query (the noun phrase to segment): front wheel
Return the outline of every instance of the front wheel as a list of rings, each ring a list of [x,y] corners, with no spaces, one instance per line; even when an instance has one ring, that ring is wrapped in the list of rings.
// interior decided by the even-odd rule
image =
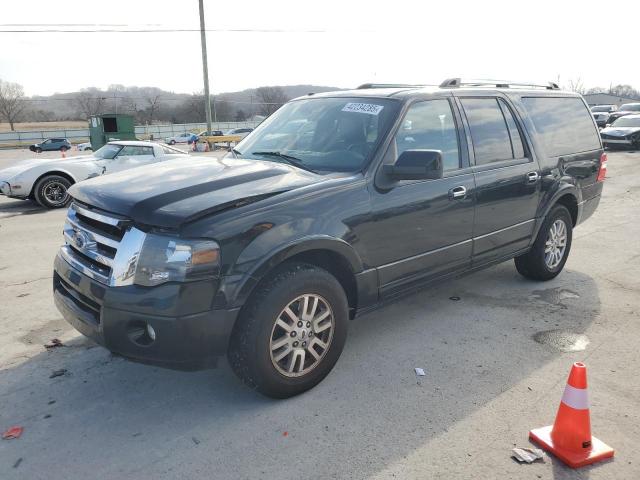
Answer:
[[[67,191],[71,184],[71,183],[67,178],[57,175],[48,175],[38,181],[34,188],[34,198],[40,205],[46,208],[60,208],[64,207],[68,204],[70,197]]]
[[[171,140],[169,143],[170,145],[174,145],[176,144],[175,140]]]
[[[35,153],[39,153],[38,154],[42,153],[42,149],[40,148],[36,148],[35,151]]]
[[[528,253],[515,258],[515,263],[517,271],[526,278],[543,281],[555,278],[562,270],[567,260],[571,246],[572,238],[572,218],[567,208],[562,205],[556,205],[549,213],[539,231],[532,248]]]
[[[346,339],[348,323],[348,305],[345,293],[340,284],[329,272],[316,266],[300,263],[292,263],[282,267],[267,279],[252,295],[242,311],[233,332],[228,353],[228,357],[231,367],[244,383],[270,397],[285,398],[299,394],[314,387],[330,372],[340,356]]]

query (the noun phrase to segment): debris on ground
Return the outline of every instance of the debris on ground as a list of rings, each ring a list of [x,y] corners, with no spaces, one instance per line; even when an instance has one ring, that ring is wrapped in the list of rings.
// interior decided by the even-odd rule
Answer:
[[[284,436],[282,437],[287,437],[288,435],[288,431],[284,431],[282,435]]]
[[[50,343],[44,345],[44,346],[46,349],[50,349],[59,347],[63,347],[64,345],[61,340],[60,340],[57,338],[53,338],[50,342]]]
[[[13,426],[7,430],[2,434],[2,438],[5,439],[16,439],[20,437],[23,431],[23,427],[19,426]]]
[[[23,459],[21,456],[20,458],[18,458],[16,462],[13,465],[13,467],[14,469],[20,467],[18,466],[22,463]]]
[[[454,301],[459,301],[461,298],[458,296],[452,296],[448,298],[451,300]]]
[[[543,450],[535,448],[525,448],[512,448],[512,457],[516,459],[519,463],[531,463],[537,460],[540,460],[544,461],[544,454]]]
[[[60,369],[58,370],[54,370],[51,374],[49,378],[53,378],[66,375],[68,371],[66,370],[68,369]]]
[[[201,443],[199,439],[195,437],[192,437],[192,441],[197,445]]]
[[[414,369],[417,376],[424,376],[426,375],[424,370],[421,368],[417,367]]]

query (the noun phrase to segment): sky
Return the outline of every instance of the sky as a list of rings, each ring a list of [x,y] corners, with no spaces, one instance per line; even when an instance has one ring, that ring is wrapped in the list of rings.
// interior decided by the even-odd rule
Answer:
[[[204,0],[206,25],[208,50],[211,93],[241,90],[264,85],[311,84],[349,88],[366,82],[436,84],[449,77],[505,79],[541,82],[552,80],[567,86],[570,80],[581,81],[587,87],[624,83],[640,88],[640,69],[636,60],[640,33],[626,24],[640,17],[640,0],[618,0],[614,3],[597,3],[590,1],[486,1],[326,0],[320,1],[244,0],[240,2]],[[203,83],[199,31],[155,33],[0,33],[0,79],[21,83],[27,95],[46,95],[94,86],[102,89],[114,84],[156,87],[186,94],[203,90]],[[56,28],[87,29],[199,29],[198,0],[112,0],[101,2],[85,0],[3,0],[0,4],[0,30]],[[30,24],[15,28],[7,24]],[[250,32],[228,30],[264,30]],[[56,25],[36,27],[32,24]],[[71,27],[58,25],[84,24]]]

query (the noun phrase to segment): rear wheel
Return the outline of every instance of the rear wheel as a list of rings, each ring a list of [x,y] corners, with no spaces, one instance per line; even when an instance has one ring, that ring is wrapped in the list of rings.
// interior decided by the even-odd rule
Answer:
[[[67,178],[57,175],[49,175],[39,180],[34,188],[34,196],[37,202],[42,206],[46,208],[60,208],[64,207],[69,203],[70,197],[67,191],[72,184]]]
[[[348,323],[348,305],[345,293],[338,281],[328,272],[316,266],[299,263],[292,263],[282,267],[267,279],[250,298],[242,311],[234,330],[229,347],[228,358],[235,373],[249,386],[270,397],[285,398],[301,393],[314,387],[329,373],[339,358],[346,339]]]
[[[38,148],[35,149],[35,153],[42,153],[42,149],[38,147]]]
[[[515,263],[517,271],[526,278],[543,281],[555,278],[562,270],[568,257],[572,240],[572,218],[567,208],[562,205],[556,205],[548,214],[538,234],[531,250],[526,254],[515,258]]]
[[[174,145],[176,144],[175,140],[171,140],[169,143],[170,145]]]
[[[60,149],[61,152],[65,152],[69,149],[65,146],[62,146]]]

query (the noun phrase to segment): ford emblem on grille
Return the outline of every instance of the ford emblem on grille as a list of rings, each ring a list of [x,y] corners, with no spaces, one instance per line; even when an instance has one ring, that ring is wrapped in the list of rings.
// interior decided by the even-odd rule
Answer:
[[[89,248],[91,243],[91,239],[87,233],[79,230],[74,230],[73,237],[72,235],[72,240],[74,244],[78,249],[82,249]]]

